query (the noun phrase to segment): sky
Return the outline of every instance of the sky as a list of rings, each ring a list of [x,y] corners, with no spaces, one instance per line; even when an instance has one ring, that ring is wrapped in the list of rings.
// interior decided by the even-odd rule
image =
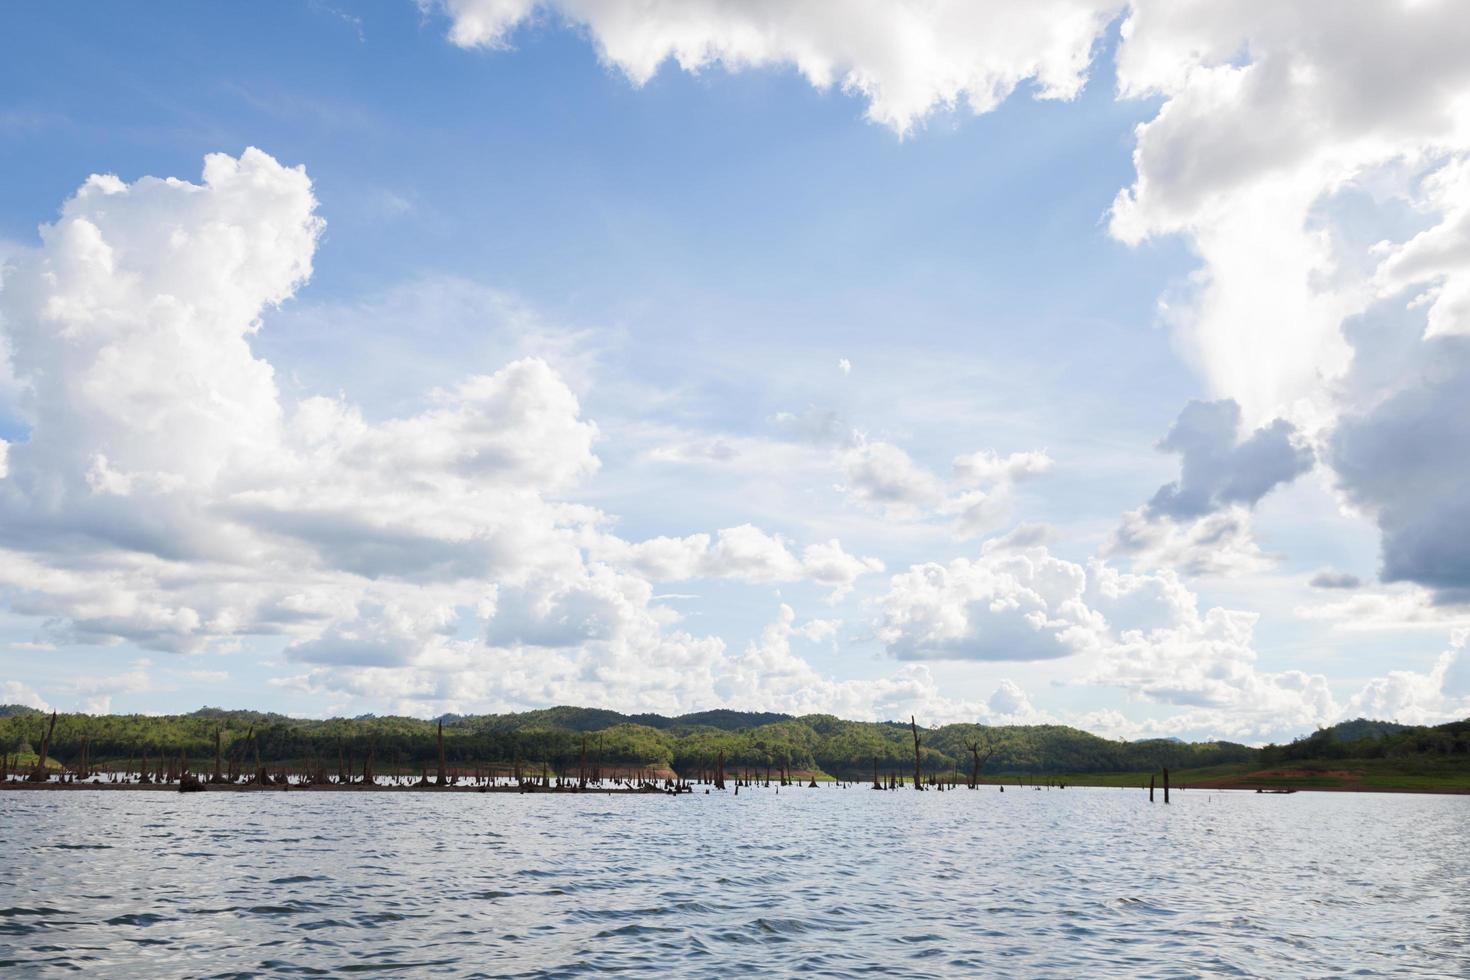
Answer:
[[[352,6],[310,0],[262,7],[8,5],[0,20],[0,702],[96,712],[172,712],[216,704],[309,716],[494,712],[567,704],[674,713],[720,707],[943,723],[1072,724],[1107,736],[1282,741],[1358,715],[1424,724],[1470,715],[1470,31],[1451,0],[1342,0],[1326,22],[1317,3],[1182,0],[388,0]]]

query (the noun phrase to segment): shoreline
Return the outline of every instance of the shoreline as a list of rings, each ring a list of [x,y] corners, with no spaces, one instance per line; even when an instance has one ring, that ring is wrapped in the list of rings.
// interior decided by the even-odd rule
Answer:
[[[652,786],[637,787],[617,786],[560,787],[500,785],[496,786],[462,785],[441,786],[429,785],[296,784],[263,786],[247,783],[200,784],[195,788],[181,791],[178,783],[94,782],[54,782],[35,783],[11,780],[0,783],[0,792],[84,792],[89,791],[173,793],[185,792],[262,793],[300,792],[376,794],[425,793],[541,795],[603,795],[670,796],[701,795],[699,784],[680,791]],[[1384,787],[1360,785],[1293,785],[1289,783],[1239,780],[1226,785],[1199,783],[1173,786],[1173,793],[1222,792],[1268,795],[1288,795],[1295,792],[1470,796],[1470,789],[1451,788]],[[1104,789],[1147,793],[1146,787],[1068,782],[1064,789]],[[980,788],[1007,787],[1019,792],[1063,788],[982,780]],[[819,788],[850,788],[868,792],[874,791],[868,783],[852,782],[842,786],[834,781],[819,781]],[[785,787],[744,786],[748,792],[765,789],[807,790],[813,788],[804,783]],[[913,792],[911,786],[881,792]],[[944,791],[961,792],[969,788],[962,785]],[[702,786],[707,791],[714,787]]]

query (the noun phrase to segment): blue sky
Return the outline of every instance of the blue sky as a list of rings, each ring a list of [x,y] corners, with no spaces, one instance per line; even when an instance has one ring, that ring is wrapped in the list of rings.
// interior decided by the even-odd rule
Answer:
[[[7,699],[110,711],[189,710],[204,702],[302,712],[501,710],[563,701],[671,711],[712,706],[1077,724],[1110,734],[1282,739],[1355,712],[1431,721],[1465,709],[1462,590],[1412,513],[1461,532],[1453,402],[1396,403],[1430,362],[1460,368],[1457,321],[1460,128],[1425,108],[1419,129],[1324,111],[1355,96],[1342,45],[1382,15],[1366,11],[1337,38],[1312,42],[1300,21],[1096,3],[1085,20],[998,5],[1016,40],[969,45],[918,6],[868,7],[850,25],[815,1],[806,20],[768,18],[719,3],[619,20],[620,0],[535,4],[486,28],[487,5],[464,3],[114,9],[11,8],[1,16],[0,309],[12,363],[0,377],[0,435],[10,446],[0,544],[11,557],[0,669]],[[1423,72],[1380,79],[1385,104],[1410,106],[1468,91],[1429,14],[1407,12],[1397,38]],[[1428,430],[1418,484],[1365,479],[1400,416]],[[1382,320],[1399,353],[1373,377],[1343,337]],[[206,273],[177,283],[176,262],[130,246],[171,230]],[[70,273],[82,255],[68,228],[93,227],[117,257],[103,272]],[[1049,90],[1060,50],[1079,52],[1086,71],[1064,92]],[[1256,91],[1282,67],[1321,80],[1308,91]],[[234,189],[199,176],[209,153],[235,160]],[[73,198],[90,174],[115,174],[119,188]],[[1155,491],[1175,480],[1199,505],[1169,505]],[[1383,547],[1406,556],[1388,582],[1377,581]],[[889,51],[887,17],[918,41]],[[1336,119],[1302,144],[1300,117]],[[157,313],[161,296],[189,310],[176,322]],[[663,64],[646,81],[627,51]],[[148,176],[194,182],[144,193]],[[838,540],[836,562],[804,549]],[[1231,408],[1182,416],[1191,400]],[[1178,53],[1195,30],[1214,44]],[[192,469],[175,455],[223,460]]]

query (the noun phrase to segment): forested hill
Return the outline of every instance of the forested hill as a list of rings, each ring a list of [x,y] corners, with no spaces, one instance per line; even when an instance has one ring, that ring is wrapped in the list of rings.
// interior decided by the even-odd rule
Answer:
[[[574,768],[586,737],[588,752],[605,764],[697,772],[723,753],[727,767],[779,768],[838,776],[871,776],[875,762],[884,771],[911,773],[915,757],[908,724],[851,722],[826,715],[801,716],[719,710],[672,717],[583,708],[559,707],[514,714],[443,717],[445,752],[451,765],[512,762]],[[50,755],[64,763],[79,755],[85,737],[93,760],[184,754],[200,763],[212,758],[217,728],[227,756],[258,750],[266,763],[363,758],[371,748],[379,767],[431,764],[437,757],[437,721],[403,717],[366,717],[311,720],[257,712],[206,708],[187,715],[59,715]],[[1116,742],[1065,726],[1009,726],[949,725],[920,731],[924,769],[932,772],[968,771],[972,758],[967,743],[988,757],[986,773],[1135,771],[1253,761],[1257,751],[1235,743],[1184,743],[1171,740]],[[26,754],[38,747],[49,715],[24,711],[0,716],[0,750]]]
[[[443,720],[446,760],[462,767],[519,760],[526,765],[575,768],[583,746],[602,764],[695,773],[724,752],[726,767],[788,767],[791,771],[870,778],[875,761],[884,772],[912,773],[914,745],[906,722],[858,723],[826,715],[801,716],[719,710],[672,717],[573,707],[558,707],[512,714],[443,717],[435,720],[392,716],[313,720],[268,713],[204,708],[186,715],[58,715],[50,756],[66,764],[79,756],[85,738],[93,761],[185,754],[200,764],[212,758],[217,730],[227,757],[259,753],[266,764],[315,761],[334,766],[340,756],[362,760],[371,749],[380,768],[431,765],[437,758],[437,722]],[[1242,763],[1270,765],[1306,759],[1386,758],[1433,754],[1462,757],[1470,752],[1470,720],[1432,727],[1415,727],[1359,719],[1323,729],[1289,744],[1256,749],[1229,742],[1186,743],[1173,739],[1116,742],[1071,727],[951,725],[920,730],[925,771],[969,770],[971,744],[988,757],[985,773],[1065,773],[1140,772]],[[49,716],[28,708],[0,705],[0,751],[27,756],[39,747]]]

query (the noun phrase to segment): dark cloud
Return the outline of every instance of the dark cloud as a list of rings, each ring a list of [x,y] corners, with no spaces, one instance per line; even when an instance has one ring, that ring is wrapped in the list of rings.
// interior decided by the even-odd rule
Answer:
[[[1470,339],[1442,338],[1426,343],[1413,371],[1411,384],[1362,413],[1344,418],[1331,438],[1331,460],[1341,485],[1352,501],[1374,515],[1381,533],[1381,578],[1385,581],[1409,581],[1435,589],[1440,602],[1470,601]]]
[[[1252,506],[1277,485],[1288,483],[1312,468],[1314,458],[1310,448],[1294,443],[1295,426],[1279,418],[1238,443],[1236,438],[1241,416],[1239,405],[1232,399],[1209,402],[1189,401],[1157,448],[1181,455],[1181,478],[1160,488],[1146,507],[1150,517],[1164,516],[1177,520],[1195,519],[1237,503]]]
[[[1324,570],[1319,572],[1310,579],[1309,584],[1313,587],[1323,589],[1342,589],[1347,590],[1359,588],[1362,584],[1362,580],[1357,576],[1350,573],[1328,570]]]

